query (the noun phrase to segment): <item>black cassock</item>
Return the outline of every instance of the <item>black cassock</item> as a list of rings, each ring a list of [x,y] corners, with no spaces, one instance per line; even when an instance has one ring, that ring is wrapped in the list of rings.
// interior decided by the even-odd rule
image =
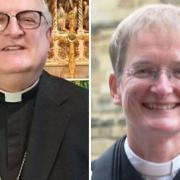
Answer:
[[[124,144],[126,136],[125,136],[121,138],[101,156],[96,160],[92,162],[92,180],[144,180],[144,179],[140,173],[136,171],[134,167],[131,164],[126,155],[124,148]],[[180,180],[180,170],[176,176],[175,176],[173,180]]]
[[[2,180],[16,180],[17,177],[19,172],[23,157],[28,145],[28,138],[33,112],[36,97],[36,93],[38,88],[38,84],[34,88],[29,91],[24,93],[22,96],[22,101],[20,102],[5,102],[5,99],[4,94],[0,93],[0,176]]]

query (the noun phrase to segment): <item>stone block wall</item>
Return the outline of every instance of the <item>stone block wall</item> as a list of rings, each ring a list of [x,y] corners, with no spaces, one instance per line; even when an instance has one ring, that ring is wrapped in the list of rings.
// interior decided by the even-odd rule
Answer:
[[[113,28],[105,27],[102,31],[100,26],[98,30],[93,36],[92,57],[92,71],[91,80],[92,78],[91,87],[92,85],[91,92],[91,105],[92,113],[91,126],[92,124],[91,131],[91,135],[92,139],[91,144],[91,158],[94,159],[98,157],[101,154],[116,141],[116,139],[125,134],[126,129],[125,128],[125,122],[121,107],[119,106],[115,106],[112,101],[109,90],[108,83],[108,78],[111,71],[112,73],[112,69],[108,54],[108,45]]]
[[[92,148],[91,147],[92,156],[91,154],[92,159],[94,159],[98,157],[101,154],[109,147],[121,136],[126,133],[125,125],[125,121],[123,117],[118,113],[113,114],[118,118],[116,119],[111,118],[102,120],[101,118],[92,118],[92,132],[91,130],[92,136],[92,140],[91,144]]]

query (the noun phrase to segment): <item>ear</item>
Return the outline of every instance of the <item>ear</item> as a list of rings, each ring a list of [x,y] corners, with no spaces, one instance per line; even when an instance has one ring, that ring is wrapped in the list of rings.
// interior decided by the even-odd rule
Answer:
[[[120,87],[120,83],[119,83],[117,78],[114,73],[111,73],[109,77],[109,83],[110,93],[112,97],[113,101],[113,103],[117,105],[121,105],[121,96]]]
[[[49,27],[48,28],[46,32],[46,36],[50,44],[51,40],[52,35],[51,37],[52,33],[52,27],[51,26]]]

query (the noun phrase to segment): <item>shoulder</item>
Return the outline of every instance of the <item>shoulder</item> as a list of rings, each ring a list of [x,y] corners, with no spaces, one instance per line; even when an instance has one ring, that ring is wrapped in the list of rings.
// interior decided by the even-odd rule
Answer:
[[[43,82],[42,81],[43,86],[47,87],[49,92],[52,91],[56,94],[59,93],[63,94],[70,97],[70,98],[77,99],[80,101],[88,101],[88,94],[89,94],[87,89],[83,88],[80,87],[71,82],[68,81],[62,78],[56,77],[52,75],[51,75],[45,71],[43,71],[42,78],[41,78]]]
[[[39,90],[39,95],[40,93],[42,98],[42,96],[48,100],[52,101],[59,106],[63,104],[67,111],[71,120],[69,126],[71,130],[72,131],[76,131],[79,135],[79,128],[82,127],[81,132],[84,132],[84,134],[87,134],[88,125],[89,113],[89,99],[88,90],[84,88],[82,88],[66,80],[51,75],[46,72],[43,72],[43,74],[41,78],[40,83],[41,86]]]
[[[113,164],[114,153],[116,150],[116,146],[118,146],[121,142],[123,145],[126,136],[124,136],[119,139],[107,150],[97,159],[92,162],[92,180],[111,180]],[[121,149],[124,146],[120,146]]]
[[[111,180],[112,169],[113,155],[115,144],[113,144],[110,148],[103,153],[99,158],[93,161],[91,166],[92,170],[92,180]]]

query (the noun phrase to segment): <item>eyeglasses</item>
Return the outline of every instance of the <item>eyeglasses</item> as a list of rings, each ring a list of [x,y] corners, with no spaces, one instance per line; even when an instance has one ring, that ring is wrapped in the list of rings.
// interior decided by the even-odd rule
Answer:
[[[19,28],[26,29],[35,29],[39,27],[41,23],[41,18],[42,16],[46,19],[43,14],[43,13],[39,11],[29,10],[25,10],[27,11],[23,11],[16,13],[18,14],[13,15],[5,14],[7,13],[0,12],[0,32],[4,31],[7,27],[10,21],[10,18],[14,17],[17,19],[18,25],[21,27]]]
[[[137,68],[132,68],[126,69],[126,71],[127,75],[135,77],[135,78],[149,80],[147,79],[156,80],[160,77],[161,72],[162,73],[166,73],[166,74],[168,78],[168,79],[172,79],[173,78],[177,80],[180,80],[180,67],[174,67],[170,69],[162,69],[155,67],[135,67]]]

